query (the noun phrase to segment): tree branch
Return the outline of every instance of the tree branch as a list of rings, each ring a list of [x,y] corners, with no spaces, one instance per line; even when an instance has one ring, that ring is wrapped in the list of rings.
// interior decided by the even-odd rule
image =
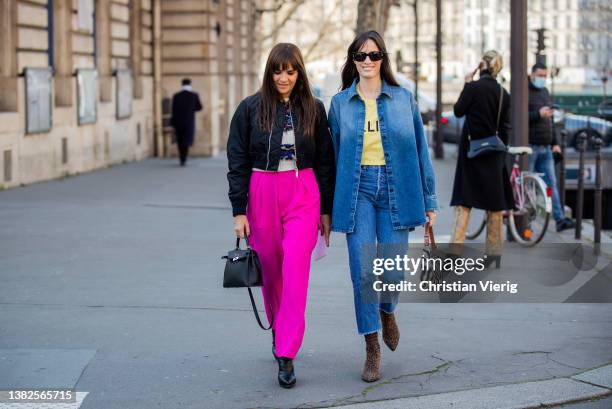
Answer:
[[[293,6],[290,8],[285,16],[273,29],[269,34],[263,35],[261,41],[268,39],[273,38],[278,32],[290,19],[297,10],[306,0],[292,0]]]
[[[316,49],[318,45],[328,34],[336,29],[336,26],[331,24],[331,19],[335,14],[342,2],[342,0],[336,0],[333,8],[329,14],[325,18],[322,24],[322,27],[317,36],[315,40],[308,48],[304,55],[304,59],[308,60],[312,52]]]

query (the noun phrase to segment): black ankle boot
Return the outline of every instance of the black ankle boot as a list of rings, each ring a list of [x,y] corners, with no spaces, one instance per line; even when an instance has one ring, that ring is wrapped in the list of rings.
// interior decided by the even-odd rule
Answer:
[[[272,330],[272,353],[274,357],[274,358],[278,360],[278,358],[275,351],[275,332],[276,331]]]
[[[279,385],[284,388],[292,388],[296,382],[296,378],[294,373],[293,360],[289,358],[279,357],[277,360],[279,364],[279,368],[278,377]]]

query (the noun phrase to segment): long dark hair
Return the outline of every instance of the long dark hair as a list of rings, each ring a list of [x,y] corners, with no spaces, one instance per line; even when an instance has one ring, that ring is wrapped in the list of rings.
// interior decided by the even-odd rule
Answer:
[[[262,102],[259,114],[259,121],[261,128],[270,133],[275,123],[277,107],[280,102],[280,97],[273,80],[274,71],[286,69],[289,65],[298,72],[297,80],[290,96],[291,109],[297,113],[302,123],[296,125],[302,129],[304,135],[309,139],[314,136],[317,111],[315,99],[311,91],[302,55],[298,47],[290,43],[279,43],[273,47],[268,57],[264,73],[263,82],[260,90],[262,98]]]
[[[353,59],[353,53],[358,52],[368,40],[372,40],[376,45],[380,51],[384,53],[380,73],[382,79],[390,85],[399,86],[392,72],[391,66],[386,47],[383,38],[378,32],[371,30],[358,35],[348,47],[346,60],[342,70],[342,90],[349,88],[355,79],[360,77]]]

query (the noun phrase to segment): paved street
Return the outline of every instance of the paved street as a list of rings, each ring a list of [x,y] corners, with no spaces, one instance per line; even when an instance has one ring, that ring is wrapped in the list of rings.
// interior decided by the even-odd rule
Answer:
[[[221,289],[223,264],[220,258],[233,244],[231,215],[226,194],[225,158],[193,159],[185,169],[172,160],[150,159],[69,178],[0,192],[0,388],[72,387],[87,394],[79,407],[83,409],[263,408],[322,407],[378,400],[379,407],[440,407],[390,400],[420,396],[432,405],[500,397],[481,407],[526,407],[536,400],[552,405],[568,400],[605,397],[612,393],[612,347],[612,304],[400,304],[397,313],[402,336],[398,350],[392,353],[383,346],[383,380],[365,385],[360,378],[364,349],[363,340],[356,335],[351,287],[344,237],[334,233],[328,257],[313,264],[308,301],[307,333],[295,367],[299,383],[293,390],[281,390],[276,382],[276,364],[270,353],[270,334],[259,329],[253,317],[245,289]],[[437,230],[439,238],[448,238],[452,217],[449,201],[455,160],[435,163],[441,207]],[[581,409],[611,407],[609,398],[562,407]],[[565,239],[550,230],[545,240],[558,243]],[[600,371],[570,379],[578,373],[605,366]],[[418,240],[423,232],[418,229],[411,235]],[[439,394],[463,390],[460,396]]]

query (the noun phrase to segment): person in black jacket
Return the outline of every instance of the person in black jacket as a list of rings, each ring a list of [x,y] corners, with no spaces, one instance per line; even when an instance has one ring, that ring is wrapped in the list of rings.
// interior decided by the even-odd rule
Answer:
[[[171,124],[175,130],[176,140],[179,153],[180,165],[185,166],[188,154],[189,148],[193,144],[195,132],[195,112],[202,110],[202,106],[198,94],[194,92],[191,86],[191,80],[187,78],[182,80],[182,87],[180,92],[173,94]]]
[[[543,174],[543,178],[552,191],[553,218],[555,219],[557,231],[573,228],[574,224],[573,220],[565,217],[561,204],[556,181],[553,152],[561,153],[556,137],[552,121],[553,111],[551,97],[545,86],[547,74],[547,66],[541,63],[537,63],[532,67],[529,85],[529,143],[534,152],[529,156],[529,169]]]
[[[311,254],[318,240],[329,247],[329,240],[335,176],[334,152],[324,105],[313,97],[300,51],[294,44],[280,43],[273,48],[268,58],[260,91],[240,102],[232,118],[227,146],[229,194],[233,212],[235,234],[239,237],[249,236],[249,245],[258,253],[262,268],[262,289],[268,321],[272,323],[273,353],[279,364],[278,380],[281,387],[290,388],[296,384],[293,361],[301,345],[305,328],[305,310]]]
[[[466,77],[466,83],[454,108],[454,114],[458,117],[466,116],[459,146],[459,150],[451,202],[451,206],[455,206],[455,220],[450,242],[459,247],[464,241],[471,208],[483,209],[488,213],[485,251],[487,265],[494,261],[499,266],[503,239],[502,230],[503,220],[502,211],[515,208],[515,204],[509,179],[509,174],[505,165],[505,152],[492,153],[472,158],[467,157],[469,146],[468,134],[473,140],[494,135],[497,130],[501,140],[507,145],[509,138],[509,130],[510,94],[495,80],[503,65],[502,55],[492,50],[485,53],[477,69]],[[472,77],[479,70],[480,78],[476,81],[472,81]]]

